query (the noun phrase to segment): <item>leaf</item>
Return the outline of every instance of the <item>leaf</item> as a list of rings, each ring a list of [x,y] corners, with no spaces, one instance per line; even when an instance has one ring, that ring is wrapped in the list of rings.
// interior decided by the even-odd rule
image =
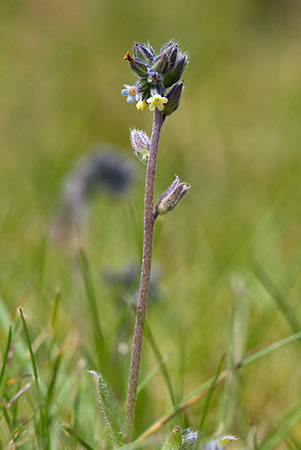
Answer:
[[[120,445],[122,442],[120,427],[113,412],[117,410],[113,397],[112,393],[109,389],[102,375],[94,371],[89,371],[92,377],[96,387],[97,398],[99,403],[102,415],[108,431],[111,438],[115,444]]]

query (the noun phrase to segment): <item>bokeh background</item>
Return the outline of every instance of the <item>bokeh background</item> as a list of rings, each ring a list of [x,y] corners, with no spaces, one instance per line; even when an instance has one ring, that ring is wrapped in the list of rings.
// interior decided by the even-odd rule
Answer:
[[[119,399],[124,398],[130,339],[133,324],[130,312],[127,325],[118,330],[123,288],[106,282],[103,272],[122,272],[140,261],[145,167],[135,160],[129,141],[129,127],[151,131],[152,115],[147,111],[139,112],[119,94],[124,83],[133,84],[135,77],[122,57],[135,41],[150,41],[156,50],[173,37],[189,55],[190,62],[184,74],[185,89],[180,109],[165,122],[160,147],[156,188],[156,198],[171,183],[175,174],[192,184],[191,193],[178,208],[158,223],[155,240],[154,265],[159,275],[159,293],[149,309],[149,322],[163,355],[169,355],[168,368],[179,397],[183,397],[215,373],[222,354],[232,349],[234,359],[296,332],[301,319],[300,295],[301,143],[301,3],[296,0],[199,0],[179,1],[77,0],[67,1],[1,0],[0,6],[0,256],[1,334],[4,348],[6,328],[3,310],[18,324],[17,306],[23,306],[33,339],[48,331],[55,287],[60,285],[62,296],[59,312],[58,343],[66,343],[67,360],[59,380],[59,387],[66,381],[88,348],[93,355],[91,324],[76,255],[77,232],[71,240],[58,239],[51,231],[66,178],[78,160],[104,145],[115,147],[124,162],[131,165],[134,176],[129,190],[121,197],[100,189],[89,201],[89,216],[80,237],[88,256],[105,336],[115,344],[118,363],[111,361],[106,370]],[[259,438],[300,399],[300,345],[293,344],[246,368],[232,386],[233,396],[227,411],[228,430],[245,438],[252,427],[256,427]],[[99,420],[92,382],[84,369],[58,414],[61,421],[72,421],[74,403],[80,385],[83,414],[77,419],[84,434],[96,437]],[[170,406],[164,382],[158,372],[140,401],[141,412],[137,420],[137,432],[141,432]],[[206,427],[215,431],[225,405],[223,387],[213,397]],[[142,376],[157,364],[147,342],[144,350]],[[188,422],[198,427],[203,403],[198,403],[186,413]],[[41,343],[37,356],[42,376],[47,378],[48,362]],[[290,433],[289,441],[301,446],[301,427],[298,423]],[[283,443],[276,448],[292,448]]]

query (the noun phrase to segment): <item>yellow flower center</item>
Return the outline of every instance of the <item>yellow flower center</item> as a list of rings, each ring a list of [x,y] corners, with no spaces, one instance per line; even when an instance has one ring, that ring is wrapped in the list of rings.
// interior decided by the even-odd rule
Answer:
[[[136,94],[136,93],[135,89],[131,87],[129,90],[129,93],[133,96],[137,95]]]
[[[156,97],[154,100],[154,102],[159,103],[160,102],[160,98]]]

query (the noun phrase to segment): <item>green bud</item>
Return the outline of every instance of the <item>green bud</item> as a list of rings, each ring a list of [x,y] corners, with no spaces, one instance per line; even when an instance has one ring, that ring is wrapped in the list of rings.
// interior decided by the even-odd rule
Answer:
[[[139,160],[145,164],[148,162],[150,145],[150,139],[144,131],[135,129],[131,129],[130,132],[130,138],[131,144],[135,154],[138,158]]]
[[[155,207],[156,212],[156,216],[160,215],[164,215],[176,207],[180,200],[187,194],[190,189],[190,185],[184,182],[180,182],[179,178],[176,175],[176,179],[162,195],[159,200]]]
[[[183,90],[184,86],[182,82],[179,82],[173,86],[170,90],[166,96],[168,98],[168,102],[165,106],[164,109],[164,113],[165,115],[169,115],[173,113],[178,108]]]
[[[130,65],[133,71],[140,77],[144,77],[147,75],[148,65],[138,58],[135,58],[130,61]]]
[[[175,45],[172,50],[169,57],[169,70],[173,69],[173,68],[175,65],[177,59],[178,53],[178,47],[179,46]]]
[[[187,56],[185,55],[181,55],[177,60],[173,69],[167,72],[163,79],[163,83],[166,88],[171,86],[178,81],[181,77],[187,64]]]
[[[128,50],[123,58],[123,60],[129,61],[131,67],[134,72],[140,77],[144,77],[147,75],[147,71],[149,67],[146,63],[139,58],[135,57],[136,58],[132,58],[129,51]]]
[[[169,63],[168,58],[166,53],[161,53],[156,59],[152,67],[153,70],[161,74],[163,74],[167,72],[169,65]]]
[[[182,445],[182,442],[181,431],[179,427],[175,427],[169,435],[166,440],[166,441],[161,449],[162,450],[180,450]]]

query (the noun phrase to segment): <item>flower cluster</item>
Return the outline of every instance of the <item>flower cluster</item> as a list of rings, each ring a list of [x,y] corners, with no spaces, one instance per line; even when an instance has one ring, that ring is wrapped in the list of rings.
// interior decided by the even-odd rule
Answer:
[[[123,59],[129,61],[131,68],[138,77],[138,81],[133,85],[124,85],[125,89],[121,91],[122,95],[126,96],[128,104],[137,101],[136,106],[138,110],[145,110],[148,104],[150,111],[154,111],[156,108],[161,111],[166,115],[173,113],[178,107],[183,89],[183,84],[180,79],[187,64],[187,55],[180,51],[177,44],[172,41],[168,41],[161,49],[157,56],[150,44],[135,43],[133,50],[133,58],[128,50]]]

